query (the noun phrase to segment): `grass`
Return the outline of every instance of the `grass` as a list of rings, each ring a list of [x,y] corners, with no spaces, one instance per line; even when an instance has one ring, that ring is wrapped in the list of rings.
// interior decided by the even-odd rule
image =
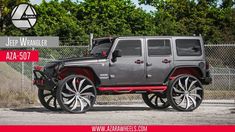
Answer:
[[[0,103],[0,107],[8,108],[11,107],[9,108],[18,107],[23,107],[33,105],[37,102],[37,99],[36,92],[32,92],[19,90],[10,91],[6,90],[2,90],[0,94],[0,99],[1,97]]]
[[[37,98],[36,93],[32,88],[31,84],[31,80],[26,77],[27,76],[23,76],[16,70],[14,69],[6,63],[1,62],[0,65],[0,107],[21,107],[27,105],[32,104],[37,102],[36,99]],[[22,77],[24,78],[24,83],[22,86]]]
[[[234,101],[235,97],[235,90],[205,90],[204,95],[204,99],[226,99],[230,100],[228,99],[233,99]]]

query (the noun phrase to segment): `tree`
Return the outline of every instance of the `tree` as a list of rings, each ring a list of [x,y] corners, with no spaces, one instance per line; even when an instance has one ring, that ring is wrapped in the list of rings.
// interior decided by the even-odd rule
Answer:
[[[232,8],[235,3],[235,1],[233,0],[222,0],[221,8]]]
[[[201,34],[206,42],[207,43],[216,43],[234,41],[234,36],[235,36],[233,32],[234,28],[234,20],[232,16],[234,1],[232,0],[224,0],[220,8],[217,0],[200,0],[196,1],[192,0],[183,0],[179,1],[173,0],[138,0],[143,4],[148,4],[153,6],[157,9],[155,13],[155,22],[160,34],[166,35],[190,35],[194,34],[198,35]]]
[[[72,14],[70,10],[72,8],[65,8],[69,6],[66,5],[74,5],[70,7],[74,7],[77,4],[70,1],[66,1],[60,2],[53,0],[49,2],[43,1],[40,5],[36,6],[35,6],[39,14],[37,23],[33,29],[33,34],[37,35],[38,36],[59,36],[63,45],[77,45],[76,41],[77,42],[82,42],[78,44],[88,43],[88,39],[85,34],[83,29],[79,21],[77,21],[76,17]]]
[[[27,2],[30,0],[0,0],[0,35],[22,35],[22,34],[21,30],[18,29],[14,27],[11,21],[11,14],[10,14],[13,8],[20,3]]]
[[[83,0],[85,1],[78,5],[77,19],[82,22],[83,27],[85,27],[86,34],[87,33],[93,32],[97,37],[113,35],[141,35],[154,34],[153,30],[155,26],[151,23],[152,21],[152,16],[139,8],[135,8],[137,7],[129,0],[121,0],[117,1],[115,0],[103,1]]]

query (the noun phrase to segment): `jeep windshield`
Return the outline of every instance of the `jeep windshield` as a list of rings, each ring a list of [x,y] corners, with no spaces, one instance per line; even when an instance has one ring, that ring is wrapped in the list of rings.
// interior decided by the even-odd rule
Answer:
[[[92,56],[99,57],[105,57],[107,56],[112,45],[114,40],[114,38],[110,38],[112,37],[108,38],[102,38],[94,39],[93,42],[93,47],[91,53]]]

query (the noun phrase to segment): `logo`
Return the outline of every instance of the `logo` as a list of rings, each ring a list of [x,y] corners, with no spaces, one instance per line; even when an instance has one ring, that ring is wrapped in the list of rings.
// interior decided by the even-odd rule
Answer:
[[[14,25],[16,27],[20,29],[25,30],[31,28],[35,25],[37,20],[36,16],[37,16],[36,12],[33,6],[29,4],[23,3],[25,4],[20,4],[13,9],[11,15],[12,22]]]

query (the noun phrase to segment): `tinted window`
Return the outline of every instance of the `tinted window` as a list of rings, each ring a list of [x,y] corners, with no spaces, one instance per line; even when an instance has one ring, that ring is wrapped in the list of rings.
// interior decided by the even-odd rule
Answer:
[[[177,41],[176,39],[177,55],[180,56],[201,56],[202,53],[201,50],[200,40],[194,39],[178,39]]]
[[[93,42],[93,48],[91,52],[91,55],[99,57],[100,56],[102,56],[102,52],[106,52],[106,54],[108,54],[114,40],[115,39],[110,38],[112,39],[106,38],[108,39],[94,39]]]
[[[105,43],[98,45],[93,48],[91,52],[92,55],[96,56],[100,56],[102,53],[102,51],[105,51],[107,53],[110,48],[111,44],[112,43]]]
[[[164,55],[170,55],[171,53],[171,51],[170,40],[148,40],[148,56]]]
[[[121,51],[121,55],[124,56],[141,56],[141,41],[139,40],[120,40],[117,45],[116,49]]]

